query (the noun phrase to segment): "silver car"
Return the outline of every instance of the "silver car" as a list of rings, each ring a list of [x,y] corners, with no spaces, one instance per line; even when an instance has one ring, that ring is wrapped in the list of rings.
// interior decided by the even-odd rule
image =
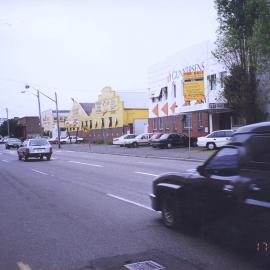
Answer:
[[[46,157],[47,160],[50,160],[52,153],[52,147],[48,141],[45,139],[40,138],[36,139],[31,139],[24,141],[22,146],[17,150],[19,160],[25,159],[23,160],[26,161],[30,158],[32,157],[36,158],[40,158],[40,160],[43,160],[43,157]]]

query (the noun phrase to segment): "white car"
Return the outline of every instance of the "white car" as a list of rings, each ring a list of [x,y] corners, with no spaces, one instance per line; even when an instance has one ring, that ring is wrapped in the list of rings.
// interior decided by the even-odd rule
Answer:
[[[30,158],[32,157],[39,158],[41,161],[45,156],[47,160],[49,160],[51,159],[52,152],[52,148],[50,144],[46,139],[40,138],[37,139],[29,139],[23,142],[22,146],[18,148],[17,152],[19,160],[25,159],[23,160],[26,161]]]
[[[134,134],[126,134],[121,136],[117,138],[114,138],[113,140],[113,144],[115,145],[126,146],[124,145],[129,143],[129,140],[133,139],[138,135]]]
[[[129,139],[125,139],[125,146],[129,146],[136,147],[140,145],[148,145],[150,144],[150,140],[153,135],[153,133],[142,133],[144,134],[140,134],[134,138]]]
[[[198,137],[197,140],[197,146],[201,147],[205,147],[209,149],[209,150],[213,150],[219,147],[221,147],[225,145],[229,142],[234,131],[232,130],[217,130],[219,131],[215,131],[204,137]]]
[[[79,138],[78,136],[76,141],[76,136],[68,136],[64,138],[60,138],[60,143],[64,144],[67,143],[71,143],[69,142],[73,143],[77,143],[75,142],[79,143],[83,142],[84,139],[80,137]]]

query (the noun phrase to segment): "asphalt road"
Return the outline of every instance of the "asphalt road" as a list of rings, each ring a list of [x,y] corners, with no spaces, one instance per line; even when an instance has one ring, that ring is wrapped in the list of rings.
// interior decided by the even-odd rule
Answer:
[[[101,154],[60,150],[55,150],[51,161],[31,160],[27,162],[19,161],[15,150],[6,150],[0,145],[0,270],[27,269],[20,264],[20,269],[17,263],[22,262],[33,270],[95,269],[106,270],[126,269],[122,265],[133,262],[148,260],[153,260],[171,270],[188,269],[256,269],[247,257],[240,256],[216,243],[200,237],[182,232],[169,230],[161,224],[159,214],[151,210],[149,196],[153,179],[159,174],[170,171],[181,171],[196,167],[200,163],[175,160],[163,160],[147,158]]]

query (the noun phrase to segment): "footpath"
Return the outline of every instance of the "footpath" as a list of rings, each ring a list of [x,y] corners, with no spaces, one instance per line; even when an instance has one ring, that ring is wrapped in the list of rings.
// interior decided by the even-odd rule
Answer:
[[[190,148],[190,152],[188,147],[175,148],[169,149],[163,149],[155,148],[148,146],[143,146],[135,148],[121,147],[117,145],[92,144],[86,144],[61,144],[61,150],[95,153],[103,154],[131,156],[148,158],[169,159],[176,160],[180,160],[195,161],[200,162],[204,161],[215,152],[203,148],[193,147]],[[53,148],[58,150],[58,145],[54,145]]]

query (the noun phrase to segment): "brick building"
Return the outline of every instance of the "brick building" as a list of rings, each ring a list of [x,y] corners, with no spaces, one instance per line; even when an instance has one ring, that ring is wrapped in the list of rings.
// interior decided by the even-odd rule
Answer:
[[[17,136],[24,139],[31,138],[38,136],[40,136],[42,132],[42,129],[40,125],[40,120],[38,116],[24,116],[26,117],[19,118],[17,124],[17,128],[16,130]]]

